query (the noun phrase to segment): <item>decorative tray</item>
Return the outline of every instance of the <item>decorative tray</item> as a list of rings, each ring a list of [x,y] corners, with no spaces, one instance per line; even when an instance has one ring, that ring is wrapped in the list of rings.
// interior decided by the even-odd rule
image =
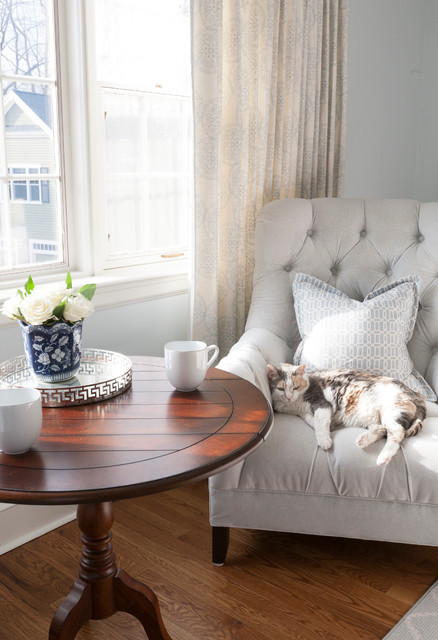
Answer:
[[[125,356],[115,352],[90,348],[85,348],[82,353],[81,364],[78,372],[74,378],[62,382],[48,383],[38,381],[34,379],[28,366],[24,355],[12,358],[0,364],[0,388],[19,387],[32,387],[40,390],[43,407],[62,407],[95,403],[102,401],[120,394],[131,385],[132,377],[132,362]]]

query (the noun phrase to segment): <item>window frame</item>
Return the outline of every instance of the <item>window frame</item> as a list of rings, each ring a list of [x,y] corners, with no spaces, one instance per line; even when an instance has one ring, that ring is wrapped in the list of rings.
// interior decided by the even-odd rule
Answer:
[[[39,265],[24,265],[3,271],[0,275],[0,304],[5,297],[2,289],[22,279],[30,269],[44,277],[47,272],[59,272],[67,267],[67,240],[66,235],[63,231],[66,226],[66,208],[61,204],[64,200],[63,188],[61,182],[61,178],[64,174],[62,164],[64,153],[62,146],[61,126],[61,96],[59,90],[60,69],[58,65],[58,45],[60,41],[57,17],[57,8],[58,0],[48,3],[48,24],[53,23],[53,28],[49,27],[47,31],[47,46],[50,51],[51,60],[55,60],[56,66],[56,75],[47,75],[46,77],[19,75],[15,75],[7,72],[2,75],[3,79],[16,81],[23,84],[45,85],[51,88],[53,123],[53,128],[50,132],[53,142],[55,165],[58,169],[57,173],[45,173],[44,180],[56,180],[57,199],[60,204],[60,218],[61,228],[57,241],[61,248],[61,256],[57,261]],[[6,227],[10,224],[11,215],[9,210],[10,204],[21,202],[27,205],[39,204],[35,201],[9,198],[9,191],[12,174],[6,171],[0,182],[1,197],[5,211]],[[6,169],[8,165],[6,151],[6,135],[4,103],[2,99],[0,103],[0,125],[3,129],[4,143],[0,148],[1,163]],[[27,172],[19,178],[23,181],[35,180],[34,176]],[[30,164],[13,163],[15,167],[35,167],[34,163]],[[55,109],[55,97],[59,108]],[[41,194],[41,180],[40,182],[40,196]],[[25,184],[28,191],[29,185]],[[48,127],[44,125],[48,131]]]
[[[65,233],[63,238],[65,259],[62,263],[28,267],[0,277],[0,304],[21,286],[30,271],[38,283],[58,282],[65,277],[66,269],[70,270],[76,284],[94,282],[98,285],[94,300],[96,309],[160,297],[187,293],[189,284],[190,247],[181,257],[179,253],[143,263],[109,267],[104,264],[105,246],[102,232],[105,212],[101,196],[104,192],[101,160],[94,150],[103,148],[104,117],[99,120],[100,105],[94,54],[94,5],[88,0],[54,0],[56,59],[58,74],[59,134],[62,145],[59,161],[60,175],[64,177],[63,202]],[[0,314],[0,327],[15,323]]]

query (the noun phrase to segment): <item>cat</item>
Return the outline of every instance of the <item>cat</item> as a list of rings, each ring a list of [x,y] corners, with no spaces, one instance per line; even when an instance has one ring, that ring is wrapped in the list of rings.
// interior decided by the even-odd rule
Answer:
[[[366,433],[360,435],[356,440],[356,444],[363,448],[387,435],[387,441],[377,459],[377,465],[386,465],[397,452],[403,439],[407,436],[414,436],[421,430],[426,414],[425,402],[422,396],[410,389],[401,381],[360,370],[335,370],[306,373],[304,364],[297,366],[283,363],[277,366],[268,364],[268,374],[274,409],[279,412],[298,415],[314,428],[317,442],[322,449],[327,450],[332,446],[330,426],[353,426],[367,428]]]

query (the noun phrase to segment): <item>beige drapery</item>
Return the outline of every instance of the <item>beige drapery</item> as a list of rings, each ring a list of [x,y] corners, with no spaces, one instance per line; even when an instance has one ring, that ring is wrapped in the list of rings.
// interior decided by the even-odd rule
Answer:
[[[341,196],[343,187],[346,107],[347,0],[192,0],[192,62],[195,146],[195,238],[192,292],[192,332],[194,338],[218,344],[224,355],[243,332],[252,288],[254,225],[257,213],[264,204],[277,198]]]

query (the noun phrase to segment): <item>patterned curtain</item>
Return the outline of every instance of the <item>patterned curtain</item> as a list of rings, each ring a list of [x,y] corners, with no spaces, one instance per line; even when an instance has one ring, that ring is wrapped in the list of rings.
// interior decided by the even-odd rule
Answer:
[[[219,345],[223,356],[243,333],[252,289],[253,259],[253,237],[256,215],[264,204],[277,198],[341,196],[343,187],[346,104],[347,0],[192,0],[192,60],[195,148],[195,241],[192,292],[192,332],[194,338]]]

